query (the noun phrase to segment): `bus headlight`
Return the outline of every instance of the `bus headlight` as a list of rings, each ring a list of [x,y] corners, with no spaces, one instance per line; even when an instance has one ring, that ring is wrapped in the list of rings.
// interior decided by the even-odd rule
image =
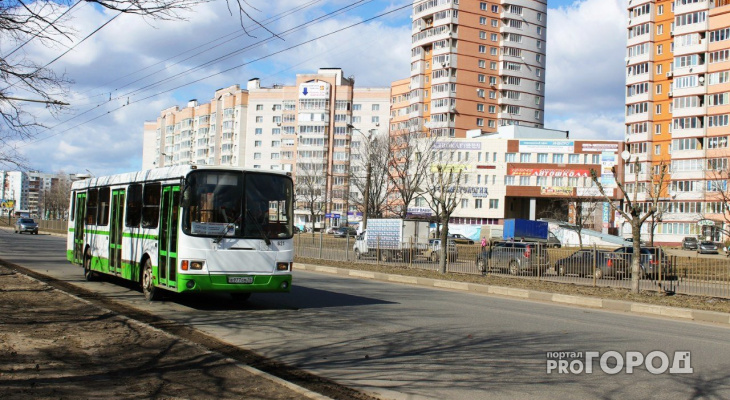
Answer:
[[[183,260],[181,263],[181,268],[183,271],[192,270],[202,270],[204,262],[202,261],[195,261]]]
[[[277,262],[276,267],[277,271],[288,271],[289,269],[289,263],[283,262]]]

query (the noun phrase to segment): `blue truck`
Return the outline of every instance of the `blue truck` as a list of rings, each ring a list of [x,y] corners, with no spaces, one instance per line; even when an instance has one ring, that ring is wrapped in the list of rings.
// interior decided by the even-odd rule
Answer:
[[[529,242],[543,243],[550,247],[561,247],[560,241],[553,233],[548,230],[548,222],[542,221],[537,221],[521,219],[505,219],[503,230],[503,239],[507,240]]]

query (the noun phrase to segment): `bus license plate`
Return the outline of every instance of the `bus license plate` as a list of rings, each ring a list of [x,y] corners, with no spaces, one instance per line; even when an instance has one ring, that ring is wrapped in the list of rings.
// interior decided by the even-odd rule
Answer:
[[[249,276],[245,277],[228,277],[227,279],[229,284],[249,284],[253,283],[253,277]]]

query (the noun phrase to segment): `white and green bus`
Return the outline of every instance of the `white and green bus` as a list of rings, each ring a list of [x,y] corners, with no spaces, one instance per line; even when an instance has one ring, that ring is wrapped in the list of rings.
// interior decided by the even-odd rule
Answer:
[[[293,183],[289,174],[239,168],[176,166],[74,181],[72,185],[66,256],[72,263],[83,266],[85,279],[92,280],[100,274],[107,274],[140,283],[146,299],[156,300],[164,290],[175,292],[228,292],[236,300],[246,300],[253,292],[289,292],[292,279],[293,243]]]

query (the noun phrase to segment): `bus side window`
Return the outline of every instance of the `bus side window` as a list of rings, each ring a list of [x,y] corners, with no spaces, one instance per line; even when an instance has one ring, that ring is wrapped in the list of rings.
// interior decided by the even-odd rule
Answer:
[[[139,227],[142,217],[142,184],[134,184],[129,186],[127,196],[127,206],[126,221],[125,223],[127,227]]]
[[[87,202],[85,219],[87,225],[96,225],[97,220],[98,198],[98,189],[89,189],[87,196]]]
[[[142,228],[157,228],[159,221],[159,213],[161,194],[161,184],[157,183],[147,184],[144,186],[143,197],[142,224]]]
[[[106,187],[107,188],[99,188],[99,208],[98,225],[103,226],[107,226],[109,222],[110,206],[110,188]]]

